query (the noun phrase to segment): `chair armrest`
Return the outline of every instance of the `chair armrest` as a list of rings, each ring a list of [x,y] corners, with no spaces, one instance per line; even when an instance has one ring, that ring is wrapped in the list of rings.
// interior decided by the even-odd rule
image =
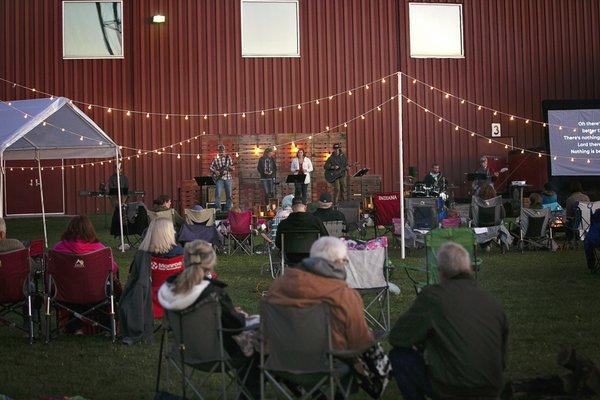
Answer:
[[[331,350],[331,355],[337,359],[339,359],[347,362],[351,362],[358,357],[363,353],[355,350]]]

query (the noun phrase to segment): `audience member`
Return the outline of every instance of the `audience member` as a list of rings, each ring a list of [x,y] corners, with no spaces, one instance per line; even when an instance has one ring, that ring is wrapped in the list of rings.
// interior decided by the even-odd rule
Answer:
[[[567,198],[565,206],[565,214],[567,219],[572,219],[574,215],[575,208],[579,202],[589,202],[590,200],[588,196],[583,193],[583,189],[581,183],[576,181],[571,184],[571,195]]]
[[[448,242],[439,249],[437,257],[437,267],[441,283],[424,288],[407,312],[400,316],[390,333],[389,340],[393,347],[390,356],[394,375],[404,399],[447,398],[498,398],[503,386],[503,371],[505,367],[508,327],[506,316],[499,303],[487,292],[478,286],[472,276],[471,263],[468,252],[459,244]]]
[[[529,197],[529,208],[532,209],[541,209],[543,208],[542,204],[543,200],[542,195],[541,195],[537,193],[531,193]]]
[[[544,184],[544,192],[543,190],[541,194],[542,200],[542,204],[549,204],[556,203],[558,202],[557,195],[555,191],[553,191],[552,186],[550,182],[548,182]]]
[[[54,251],[71,254],[84,254],[93,252],[107,247],[99,241],[90,219],[85,215],[79,215],[71,219],[64,233],[62,234],[61,239],[53,248]],[[114,275],[114,279],[118,280],[118,266],[113,258],[112,269]]]
[[[295,195],[291,194],[286,196],[282,199],[280,206],[280,208],[278,211],[275,216],[275,219],[279,222],[287,218],[292,211],[292,207],[294,196]]]
[[[497,197],[497,193],[493,186],[489,184],[484,184],[486,185],[482,186],[477,195],[480,199],[485,200],[489,200],[493,198]]]
[[[342,221],[345,225],[346,221],[344,214],[337,210],[333,209],[333,202],[332,197],[329,193],[325,192],[320,195],[319,199],[318,208],[313,214],[323,222],[332,221]]]
[[[247,314],[234,306],[226,291],[227,284],[210,277],[217,262],[217,257],[210,243],[200,240],[196,240],[185,245],[184,262],[186,268],[181,273],[171,276],[161,287],[158,294],[159,301],[164,310],[181,311],[186,310],[205,299],[212,298],[217,299],[221,307],[221,320],[223,328],[230,330],[240,330],[245,328]],[[242,363],[237,372],[242,378],[248,372],[247,388],[256,400],[260,397],[259,370],[255,365],[258,357],[256,353],[251,357],[246,357],[233,337],[237,332],[225,331],[223,335],[224,346],[236,366],[236,361]],[[197,340],[202,340],[200,334]]]
[[[62,234],[61,239],[52,249],[57,252],[72,254],[86,254],[106,248],[99,240],[90,219],[85,215],[79,215],[71,219],[64,233]],[[84,323],[79,319],[72,319],[67,323],[66,328],[67,332],[78,334],[84,334]],[[118,266],[113,257],[112,264],[112,268],[114,284],[114,289],[117,296],[119,296],[121,289]],[[82,312],[89,309],[89,305],[71,305],[71,308],[77,312]]]
[[[172,221],[166,218],[157,218],[151,222],[142,241],[139,246],[139,250],[149,252],[153,256],[165,258],[171,258],[176,256],[183,255],[184,251],[182,247],[176,242],[176,233]]]
[[[280,249],[282,244],[281,237],[282,233],[305,231],[318,231],[321,236],[327,236],[328,232],[322,222],[312,214],[306,212],[306,205],[303,203],[301,198],[294,198],[292,209],[292,213],[284,220],[279,223],[277,229],[275,243],[276,247]],[[290,264],[299,263],[305,255],[303,254],[286,254],[286,258]]]
[[[172,208],[172,199],[167,195],[161,195],[153,201],[153,207],[152,211],[157,212],[170,211],[172,216],[172,221],[177,231],[185,221],[176,210]]]
[[[25,248],[22,242],[16,239],[11,239],[7,238],[7,231],[5,219],[0,217],[0,253],[10,252],[15,250],[19,250]]]
[[[266,297],[266,301],[284,306],[307,307],[323,302],[327,303],[330,307],[332,319],[332,341],[335,349],[362,351],[373,345],[373,336],[366,323],[364,315],[362,299],[358,292],[347,285],[345,267],[348,261],[348,252],[346,244],[340,239],[333,237],[322,237],[313,244],[310,250],[310,257],[303,260],[301,264],[294,268],[287,269],[284,275],[277,278],[271,285]]]

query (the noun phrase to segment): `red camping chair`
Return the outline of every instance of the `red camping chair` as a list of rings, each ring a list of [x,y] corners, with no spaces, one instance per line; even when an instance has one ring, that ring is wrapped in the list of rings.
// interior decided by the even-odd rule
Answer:
[[[393,219],[400,217],[400,192],[389,192],[387,193],[378,193],[373,196],[373,203],[375,215],[374,227],[376,237],[377,235],[377,227],[381,226],[385,227],[384,234],[392,230],[393,224]]]
[[[31,277],[30,270],[29,250],[27,248],[4,253],[0,253],[0,323],[20,329],[28,333],[29,337],[29,342],[32,343],[34,338],[34,320],[33,316],[34,310],[35,286]],[[22,321],[14,321],[8,318],[11,314],[18,316],[28,323],[26,328]],[[37,321],[39,321],[39,307],[37,313]]]
[[[153,257],[152,255],[150,264],[151,272],[151,284],[153,308],[153,319],[162,319],[164,311],[158,300],[158,291],[160,287],[166,280],[170,276],[179,273],[184,269],[183,260],[183,256],[177,256],[170,258]]]
[[[66,323],[77,319],[96,328],[110,332],[113,342],[116,338],[115,304],[114,293],[114,279],[112,271],[112,252],[110,248],[105,248],[94,252],[85,254],[74,254],[62,253],[49,250],[46,275],[46,342],[49,342],[51,335],[59,331],[59,311],[65,311],[73,315]],[[56,311],[56,329],[50,330],[50,310],[52,305]],[[104,315],[108,315],[109,323],[104,320]]]
[[[228,236],[228,240],[229,254],[233,254],[240,249],[250,256],[253,252],[252,233],[252,211],[247,211],[239,213],[229,211],[227,220],[229,223],[230,230]],[[231,243],[232,238],[236,246],[233,248]]]

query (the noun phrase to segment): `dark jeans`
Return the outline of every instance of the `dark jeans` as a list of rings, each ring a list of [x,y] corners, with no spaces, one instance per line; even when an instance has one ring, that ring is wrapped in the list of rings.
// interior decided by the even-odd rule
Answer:
[[[261,178],[260,180],[264,195],[265,195],[265,199],[264,203],[266,206],[269,202],[269,199],[274,198],[274,180],[271,178]]]
[[[427,369],[423,358],[422,353],[409,348],[402,348],[394,347],[389,355],[392,366],[392,373],[405,400],[425,400],[426,396],[432,397],[431,383],[427,373]]]
[[[295,192],[294,197],[297,198],[301,198],[303,203],[307,205],[307,192],[308,184],[305,184],[295,183]]]

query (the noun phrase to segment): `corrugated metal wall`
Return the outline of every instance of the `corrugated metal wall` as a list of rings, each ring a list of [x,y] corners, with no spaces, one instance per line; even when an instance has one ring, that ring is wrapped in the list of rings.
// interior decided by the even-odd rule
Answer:
[[[401,69],[408,74],[479,103],[518,115],[541,119],[541,100],[600,97],[600,4],[597,0],[464,0],[465,59],[410,59],[408,50],[408,0],[300,0],[301,58],[241,58],[240,0],[124,0],[125,59],[121,60],[62,60],[62,1],[4,0],[0,3],[0,77],[78,100],[122,108],[174,113],[217,113],[266,108],[308,100],[348,89]],[[344,96],[337,100],[259,117],[194,119],[129,116],[92,109],[86,112],[121,144],[134,147],[157,148],[205,132],[224,135],[274,133],[314,133],[352,118],[395,94],[395,79],[384,85],[374,85],[367,95]],[[479,150],[474,139],[442,127],[410,105],[404,105],[406,167],[416,164],[423,175],[431,161],[437,160],[455,182],[475,166]],[[342,129],[348,132],[349,158],[364,163],[382,176],[385,190],[398,188],[397,104],[391,102],[382,112]],[[152,197],[163,192],[176,194],[178,181],[196,176],[200,167],[196,159],[154,155],[126,162],[125,170],[136,188],[143,188]],[[423,87],[408,85],[405,92],[451,120],[483,133],[489,133],[492,116],[444,100]],[[93,202],[76,198],[80,188],[95,189],[112,171],[96,167],[67,173],[67,212],[93,211]],[[514,137],[515,145],[536,146],[544,144],[542,129],[501,120],[504,133]],[[1,99],[29,98],[33,94],[0,83]],[[149,18],[158,12],[168,16],[166,25],[150,25]],[[182,152],[215,151],[199,148],[199,140],[183,146]]]

